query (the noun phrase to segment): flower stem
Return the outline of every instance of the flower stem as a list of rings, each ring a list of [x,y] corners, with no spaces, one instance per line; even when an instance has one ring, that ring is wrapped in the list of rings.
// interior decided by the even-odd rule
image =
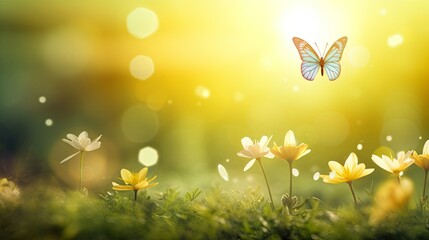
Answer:
[[[428,172],[428,170],[425,170],[424,186],[423,189],[423,199],[426,195],[426,187]]]
[[[134,201],[138,200],[137,199],[137,196],[138,190],[134,190]]]
[[[257,160],[259,163],[261,167],[265,180],[269,194],[270,199],[271,203],[271,207],[274,212],[275,208],[273,201],[271,192],[267,179],[264,168],[263,167],[262,162],[260,158],[257,159]]]
[[[288,161],[290,170],[290,183],[289,196],[290,200],[291,200],[293,196],[292,195],[292,178],[293,180],[292,174],[293,176],[292,169],[292,161]],[[289,206],[288,206],[290,213],[292,210],[292,201],[289,201]]]
[[[79,186],[79,190],[82,190],[83,186],[83,163],[84,151],[81,151],[80,166],[80,175]]]
[[[355,194],[352,186],[352,182],[350,181],[351,182],[347,182],[349,186],[352,193],[355,204],[356,209],[358,205],[357,206],[357,202]]]

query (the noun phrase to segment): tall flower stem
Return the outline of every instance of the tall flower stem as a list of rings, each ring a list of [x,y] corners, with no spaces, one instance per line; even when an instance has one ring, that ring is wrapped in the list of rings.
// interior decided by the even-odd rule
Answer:
[[[351,182],[347,182],[349,186],[352,193],[355,204],[356,209],[358,205],[357,206],[357,202],[355,194],[352,186],[352,182],[350,181]]]
[[[425,198],[426,194],[426,186],[427,182],[428,170],[425,170],[424,184],[423,191],[423,198]]]
[[[288,161],[290,170],[289,172],[290,174],[290,181],[289,192],[289,196],[290,200],[291,200],[293,196],[292,195],[292,178],[293,180],[292,174],[293,176],[292,169],[292,161]],[[289,201],[289,206],[288,206],[290,213],[292,210],[292,201]]]
[[[257,160],[259,163],[261,167],[265,180],[269,194],[270,199],[271,203],[271,207],[273,211],[275,210],[275,206],[274,205],[272,196],[270,188],[268,182],[265,172],[264,168],[263,167],[262,162],[260,158],[257,159]]]
[[[137,196],[138,190],[134,190],[134,201],[138,200],[137,199]]]
[[[84,151],[81,151],[80,166],[80,175],[79,186],[79,190],[82,190],[83,186],[83,163]]]

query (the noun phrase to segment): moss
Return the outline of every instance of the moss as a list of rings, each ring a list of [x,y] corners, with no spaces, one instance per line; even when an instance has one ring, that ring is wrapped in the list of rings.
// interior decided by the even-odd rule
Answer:
[[[155,194],[141,191],[138,199],[135,203],[130,195],[115,192],[97,195],[56,189],[51,190],[29,189],[23,191],[20,203],[0,208],[1,239],[420,239],[429,237],[429,231],[426,227],[428,220],[427,209],[413,209],[402,212],[396,219],[388,220],[372,227],[368,222],[368,209],[364,207],[358,210],[351,206],[346,206],[330,211],[317,199],[311,198],[301,201],[298,208],[294,210],[292,215],[281,206],[277,206],[276,211],[272,211],[268,202],[259,189],[249,189],[245,191],[226,191],[219,187],[215,187],[203,192],[199,188],[183,193],[171,188],[167,189],[160,194]]]

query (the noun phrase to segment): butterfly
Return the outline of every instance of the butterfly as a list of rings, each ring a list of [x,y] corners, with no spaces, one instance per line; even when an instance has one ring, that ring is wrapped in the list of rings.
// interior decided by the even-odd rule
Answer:
[[[301,60],[303,61],[301,65],[301,70],[302,76],[306,79],[310,81],[314,80],[314,79],[321,67],[321,74],[323,77],[325,70],[328,77],[330,81],[336,80],[339,76],[341,71],[341,67],[339,61],[341,60],[342,54],[347,42],[347,37],[343,37],[334,42],[334,43],[329,49],[324,56],[320,57],[318,55],[315,51],[307,42],[302,39],[293,36],[293,41],[299,53]]]

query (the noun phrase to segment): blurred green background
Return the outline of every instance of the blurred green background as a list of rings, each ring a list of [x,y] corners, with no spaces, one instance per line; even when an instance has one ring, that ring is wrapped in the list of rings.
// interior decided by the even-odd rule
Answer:
[[[429,2],[425,1],[270,1],[184,0],[147,1],[12,1],[0,1],[0,176],[9,178],[24,186],[37,182],[76,188],[78,181],[78,158],[59,166],[60,161],[76,151],[60,140],[69,133],[78,134],[86,129],[92,139],[103,133],[101,149],[85,155],[84,183],[90,190],[102,192],[110,189],[121,168],[138,171],[142,166],[138,159],[139,150],[148,146],[156,149],[159,155],[158,163],[150,168],[148,176],[158,175],[159,191],[168,186],[184,188],[209,186],[216,182],[232,188],[242,189],[248,186],[265,186],[257,165],[245,174],[242,170],[247,161],[235,155],[241,149],[240,138],[247,136],[257,140],[263,135],[273,135],[273,141],[281,145],[287,130],[293,130],[298,141],[307,143],[312,152],[294,164],[301,174],[293,181],[296,195],[317,195],[335,201],[339,195],[348,191],[346,186],[331,186],[312,179],[314,172],[328,173],[327,161],[334,160],[343,163],[351,151],[358,153],[359,161],[377,169],[373,174],[356,183],[360,189],[389,176],[370,160],[372,154],[414,149],[420,154],[424,143],[429,138],[428,79],[429,29],[428,25]],[[340,37],[347,36],[348,40],[341,63],[343,73],[333,82],[319,75],[312,83],[301,78],[299,56],[291,40],[293,36],[303,38],[314,47],[314,41],[323,49],[326,42],[329,46]],[[288,189],[288,168],[285,162],[267,158],[264,162],[274,194],[277,198]],[[423,171],[413,166],[404,174],[412,177],[418,187],[423,179]],[[216,171],[219,163],[223,164],[229,173],[230,181],[225,183]]]

